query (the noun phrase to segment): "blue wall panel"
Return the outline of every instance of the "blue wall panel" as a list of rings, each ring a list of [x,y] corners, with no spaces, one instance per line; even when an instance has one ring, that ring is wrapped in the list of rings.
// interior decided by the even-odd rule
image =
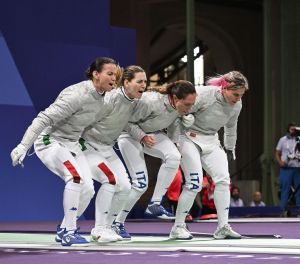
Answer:
[[[5,104],[31,106],[33,105],[23,81],[15,64],[11,54],[7,45],[4,38],[0,31],[0,76],[1,84],[2,88],[1,89],[0,104]]]
[[[9,106],[0,105],[0,117],[5,127],[1,132],[0,164],[1,172],[0,196],[1,206],[0,220],[50,220],[59,219],[63,216],[62,201],[62,195],[64,186],[63,181],[49,171],[35,155],[25,158],[24,163],[24,168],[11,166],[10,152],[20,140],[26,128],[31,122],[32,118],[36,116],[36,112],[33,107]]]

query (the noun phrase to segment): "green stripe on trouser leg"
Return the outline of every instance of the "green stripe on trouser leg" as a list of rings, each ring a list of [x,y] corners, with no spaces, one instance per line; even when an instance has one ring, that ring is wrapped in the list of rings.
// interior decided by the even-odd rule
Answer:
[[[85,146],[85,140],[82,138],[79,139],[79,143],[81,146],[81,150],[84,151],[88,148]]]
[[[44,135],[43,138],[43,142],[46,146],[47,145],[51,144],[50,140],[50,136],[48,135]]]

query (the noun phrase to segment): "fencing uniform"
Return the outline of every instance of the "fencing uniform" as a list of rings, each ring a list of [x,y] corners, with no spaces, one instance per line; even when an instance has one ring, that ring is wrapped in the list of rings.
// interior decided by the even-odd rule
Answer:
[[[157,178],[157,183],[151,201],[158,204],[160,203],[164,194],[175,176],[180,163],[181,156],[178,150],[174,144],[162,130],[170,126],[180,115],[170,104],[168,95],[164,95],[156,92],[145,92],[139,102],[133,114],[127,127],[127,133],[123,133],[118,139],[118,145],[130,174],[132,181],[132,188],[124,206],[116,221],[123,224],[129,212],[142,195],[147,190],[148,184],[148,174],[144,157],[144,153],[154,157],[160,158],[163,162],[159,170]],[[150,134],[154,136],[156,142],[154,146],[150,148],[144,146],[140,143],[143,137]]]
[[[63,201],[65,217],[61,227],[71,230],[76,230],[76,219],[83,213],[94,193],[93,185],[89,168],[86,160],[82,153],[78,140],[85,127],[91,124],[94,120],[97,111],[103,108],[104,96],[98,93],[92,82],[88,80],[70,86],[64,89],[59,95],[53,104],[43,111],[39,113],[25,133],[21,143],[26,146],[30,146],[34,143],[35,152],[48,169],[60,177],[66,182]]]
[[[120,210],[127,197],[131,187],[130,181],[124,165],[115,152],[113,147],[118,137],[125,128],[131,115],[134,110],[138,100],[129,99],[126,95],[123,87],[107,93],[105,96],[105,103],[110,108],[108,115],[103,118],[101,116],[98,121],[84,131],[82,137],[84,140],[84,153],[86,157],[94,179],[102,184],[96,198],[96,217],[95,229],[92,230],[92,236],[95,232],[95,237],[104,236],[102,232],[105,227],[110,227],[113,221]]]
[[[234,150],[236,142],[237,133],[236,133],[238,117],[242,107],[241,100],[233,105],[227,103],[221,92],[220,88],[212,86],[204,86],[196,89],[198,94],[195,103],[191,111],[195,118],[194,124],[186,130],[184,134],[179,137],[179,147],[182,156],[181,167],[184,173],[185,179],[185,184],[179,199],[176,215],[175,225],[180,225],[184,223],[186,215],[189,211],[198,192],[201,192],[203,176],[202,168],[211,176],[215,184],[214,199],[218,215],[219,227],[222,227],[228,223],[228,218],[230,199],[230,192],[229,190],[230,178],[228,170],[228,163],[225,151],[222,148],[218,138],[218,131],[224,126],[224,145],[227,150]]]

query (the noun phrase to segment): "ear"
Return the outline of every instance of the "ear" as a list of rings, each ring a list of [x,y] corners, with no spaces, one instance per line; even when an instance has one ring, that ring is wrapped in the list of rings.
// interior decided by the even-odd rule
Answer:
[[[172,95],[173,97],[174,102],[177,102],[179,100],[177,96],[176,95]]]
[[[126,79],[124,81],[124,86],[127,85],[128,85],[129,81],[130,80]]]
[[[99,76],[99,72],[95,70],[92,72],[93,78],[97,78]]]

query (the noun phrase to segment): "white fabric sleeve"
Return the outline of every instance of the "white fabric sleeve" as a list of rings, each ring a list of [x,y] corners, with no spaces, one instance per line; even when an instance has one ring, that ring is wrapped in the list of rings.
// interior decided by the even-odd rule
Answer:
[[[277,145],[276,148],[277,151],[282,151],[283,147],[283,143],[284,139],[283,137],[281,138],[279,139],[281,140],[279,140]]]
[[[236,111],[236,112],[230,119],[224,127],[224,145],[227,150],[229,150],[234,151],[235,149],[237,137],[237,124],[239,113],[240,115],[241,107],[240,109]]]
[[[24,135],[20,144],[21,144],[27,149],[29,149],[42,131],[47,127],[56,123],[70,116],[77,111],[80,107],[78,95],[74,94],[75,93],[69,90],[64,90],[58,97],[53,104],[52,104],[47,108],[43,111],[39,113],[37,117],[33,120],[31,125],[29,126]]]

